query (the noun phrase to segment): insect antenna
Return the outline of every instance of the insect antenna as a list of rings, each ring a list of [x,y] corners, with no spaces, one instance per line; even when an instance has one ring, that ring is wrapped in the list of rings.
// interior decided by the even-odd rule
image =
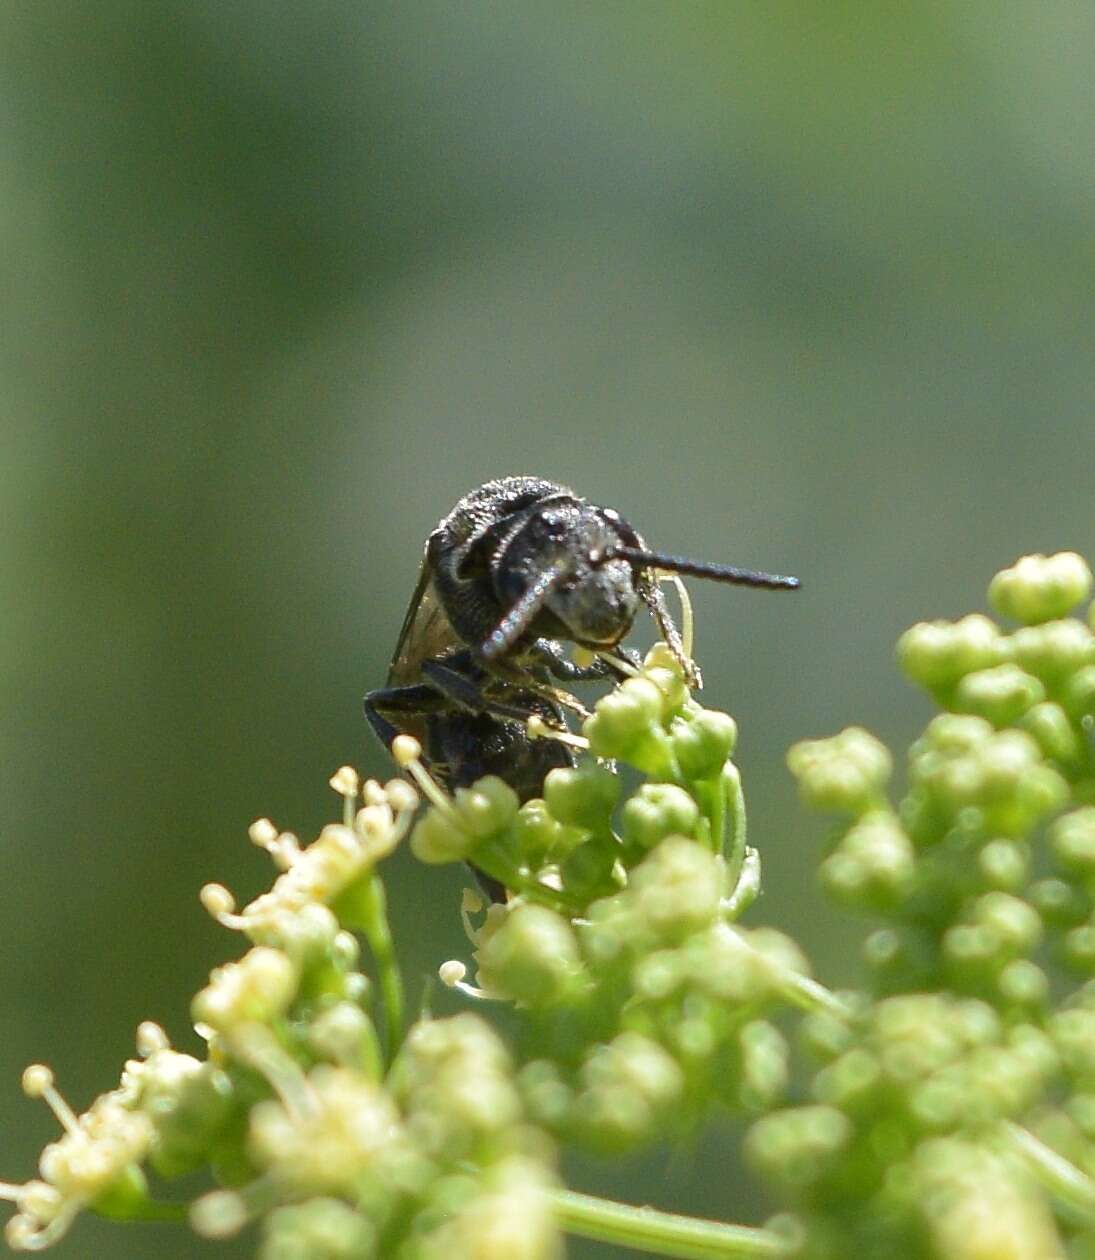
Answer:
[[[613,546],[603,551],[597,561],[601,563],[614,559],[623,559],[649,569],[655,569],[734,584],[777,590],[790,590],[799,588],[801,584],[798,578],[738,567],[697,561],[686,558],[648,550],[623,546]]]
[[[549,593],[574,569],[571,561],[561,559],[542,573],[525,591],[488,637],[480,650],[482,657],[489,661],[507,652],[523,635],[542,606]]]

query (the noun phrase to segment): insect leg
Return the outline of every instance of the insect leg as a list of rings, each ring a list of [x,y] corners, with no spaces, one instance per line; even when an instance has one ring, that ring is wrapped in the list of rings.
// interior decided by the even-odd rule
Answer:
[[[530,659],[545,666],[554,678],[569,682],[602,681],[608,679],[620,679],[630,675],[615,666],[608,653],[599,653],[589,665],[580,665],[567,656],[561,644],[553,640],[542,638],[532,644],[527,654]],[[641,657],[631,649],[618,646],[611,650],[612,655],[620,657],[637,671],[641,666]]]
[[[663,592],[655,576],[644,574],[639,587],[639,592],[655,621],[659,632],[681,667],[686,681],[693,687],[698,687],[700,680],[696,666],[685,651],[681,636],[672,618]]]
[[[421,673],[450,706],[455,705],[471,713],[483,714],[525,722],[530,714],[527,706],[507,704],[488,696],[480,682],[469,673],[464,672],[460,667],[464,662],[457,656],[443,661],[429,660],[422,662]]]
[[[392,741],[404,731],[390,721],[384,714],[418,717],[439,711],[445,707],[445,699],[435,688],[427,684],[412,684],[370,691],[363,700],[365,716],[374,732],[386,748],[390,748]]]

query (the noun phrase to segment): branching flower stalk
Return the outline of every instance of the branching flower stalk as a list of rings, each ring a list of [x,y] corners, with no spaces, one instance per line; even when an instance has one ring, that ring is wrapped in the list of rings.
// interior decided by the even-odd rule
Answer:
[[[773,927],[743,922],[760,889],[760,853],[747,845],[734,720],[694,701],[676,654],[659,644],[632,677],[601,698],[571,743],[586,755],[547,776],[541,797],[524,803],[497,777],[447,795],[429,775],[415,741],[402,737],[393,751],[411,781],[363,782],[346,766],[331,779],[344,813],[309,845],[262,819],[249,832],[279,870],[270,890],[243,908],[218,884],[202,890],[204,908],[248,945],[195,996],[190,1013],[205,1055],[182,1054],[157,1025],[143,1024],[118,1086],[78,1115],[65,1104],[47,1067],[28,1068],[23,1088],[52,1106],[64,1133],[41,1154],[38,1179],[0,1187],[17,1208],[6,1229],[12,1248],[39,1251],[63,1236],[84,1209],[119,1220],[184,1218],[207,1239],[256,1226],[262,1260],[495,1260],[553,1260],[568,1233],[669,1257],[837,1257],[886,1254],[896,1260],[1058,1260],[1095,1255],[1095,636],[1071,611],[1091,594],[1091,571],[1077,555],[1029,556],[992,580],[990,602],[1012,631],[981,615],[914,626],[898,644],[900,666],[942,709],[910,749],[903,791],[891,796],[892,754],[861,728],[794,746],[788,759],[806,805],[837,817],[819,868],[824,890],[865,922],[863,985],[835,994],[814,978],[799,946]],[[780,1211],[763,1226],[707,1221],[592,1198],[558,1184],[556,1153],[562,1146],[612,1155],[692,1136],[720,1109],[745,1127],[744,1153]],[[473,863],[509,889],[508,901],[488,907],[469,889],[458,908],[469,936],[468,958],[439,965],[458,1014],[409,1018],[380,864],[405,837],[423,862]],[[169,1182],[203,1169],[210,1187],[191,1203],[172,1201]],[[748,1205],[726,1202],[727,1219],[751,1216]]]

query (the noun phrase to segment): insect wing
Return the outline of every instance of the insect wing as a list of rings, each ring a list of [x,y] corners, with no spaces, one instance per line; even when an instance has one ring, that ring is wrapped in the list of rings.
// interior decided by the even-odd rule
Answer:
[[[399,686],[420,681],[422,661],[442,655],[460,644],[438,596],[429,564],[424,559],[403,623],[389,670],[388,686]]]

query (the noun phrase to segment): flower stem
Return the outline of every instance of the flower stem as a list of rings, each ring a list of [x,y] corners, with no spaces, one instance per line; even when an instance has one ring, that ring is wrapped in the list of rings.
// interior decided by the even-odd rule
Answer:
[[[728,763],[720,785],[720,793],[722,800],[723,817],[720,821],[720,831],[725,828],[725,819],[729,821],[730,835],[724,849],[729,875],[729,887],[735,890],[740,879],[747,850],[747,820],[744,794],[740,775],[732,763]]]
[[[380,875],[374,870],[362,880],[353,897],[352,910],[354,925],[363,933],[376,963],[385,1016],[387,1061],[391,1063],[402,1041],[404,1032],[404,988],[388,917],[386,893]]]
[[[1025,1128],[1007,1121],[1003,1127],[1014,1148],[1046,1191],[1075,1211],[1088,1223],[1095,1220],[1095,1181],[1066,1158],[1043,1143]]]
[[[677,1257],[683,1260],[715,1260],[719,1258],[780,1257],[790,1254],[788,1243],[778,1234],[768,1229],[729,1224],[673,1214],[648,1207],[638,1207],[609,1201],[561,1188],[551,1193],[557,1220],[563,1230],[580,1237],[616,1244],[652,1254]]]

